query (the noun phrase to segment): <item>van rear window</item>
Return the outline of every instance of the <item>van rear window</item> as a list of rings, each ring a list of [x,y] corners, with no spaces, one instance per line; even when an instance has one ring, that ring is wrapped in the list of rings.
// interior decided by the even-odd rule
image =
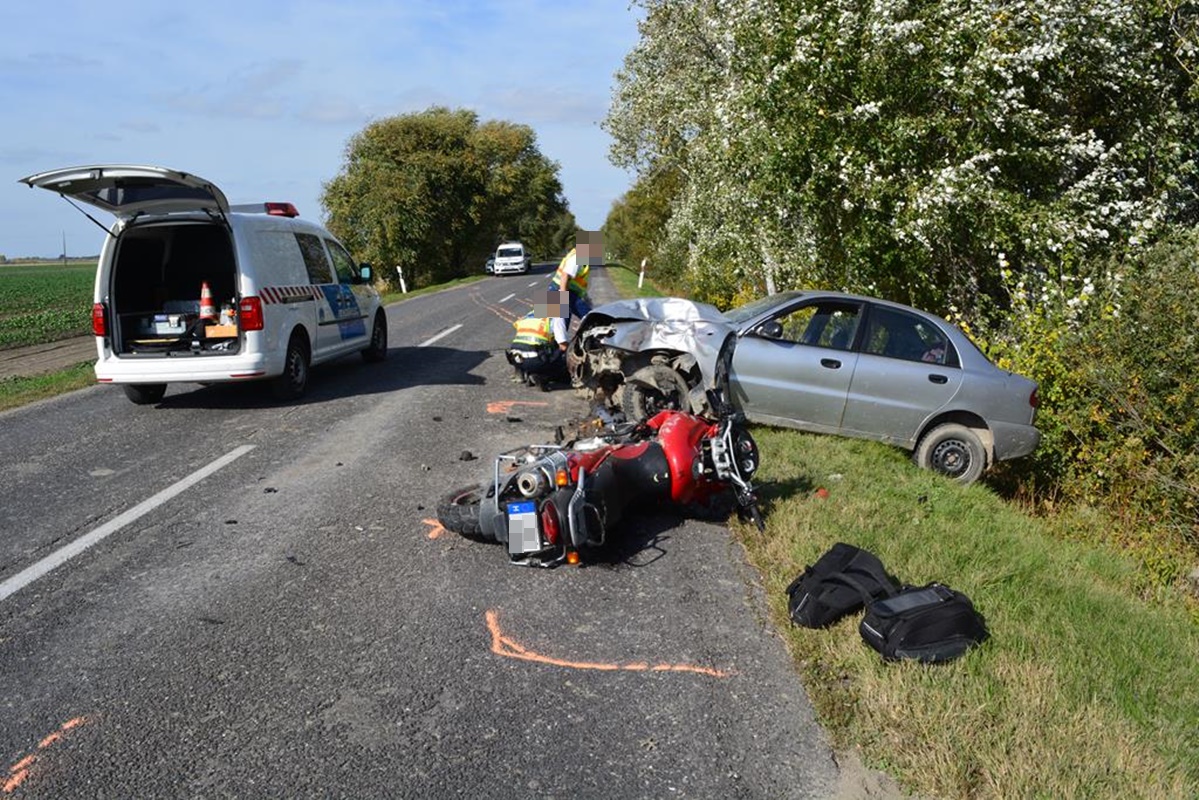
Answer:
[[[319,237],[311,234],[301,233],[296,233],[295,237],[302,253],[310,283],[315,284],[323,284],[334,283],[333,272],[324,247]]]

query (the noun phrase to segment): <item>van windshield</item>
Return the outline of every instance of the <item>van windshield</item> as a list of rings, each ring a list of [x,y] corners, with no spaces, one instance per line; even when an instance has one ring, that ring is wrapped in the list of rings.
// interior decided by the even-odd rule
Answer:
[[[520,248],[512,247],[508,247],[504,248],[500,248],[497,253],[498,258],[522,257],[522,252]]]

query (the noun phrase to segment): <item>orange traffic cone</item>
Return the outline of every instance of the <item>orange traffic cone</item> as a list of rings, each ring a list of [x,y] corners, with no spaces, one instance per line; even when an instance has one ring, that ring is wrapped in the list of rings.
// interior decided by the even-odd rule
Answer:
[[[199,315],[201,320],[214,322],[218,319],[218,314],[209,284],[205,281],[202,283]]]

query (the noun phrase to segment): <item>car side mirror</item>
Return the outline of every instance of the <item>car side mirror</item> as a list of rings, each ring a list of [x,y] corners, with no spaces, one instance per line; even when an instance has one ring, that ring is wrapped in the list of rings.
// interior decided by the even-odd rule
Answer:
[[[769,320],[759,325],[756,331],[760,336],[772,339],[778,339],[782,337],[783,333],[783,326],[778,320]]]
[[[359,265],[360,279],[362,283],[369,283],[372,278],[372,268],[370,264],[364,263]]]

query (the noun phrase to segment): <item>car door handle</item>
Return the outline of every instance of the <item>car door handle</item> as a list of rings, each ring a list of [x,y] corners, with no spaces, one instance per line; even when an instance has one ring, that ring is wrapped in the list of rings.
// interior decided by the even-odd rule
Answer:
[[[835,359],[827,358],[823,358],[820,362],[822,366],[831,369],[839,369],[841,366],[841,361]]]
[[[936,384],[946,384],[948,380],[947,376],[939,374],[929,374],[929,381]]]

